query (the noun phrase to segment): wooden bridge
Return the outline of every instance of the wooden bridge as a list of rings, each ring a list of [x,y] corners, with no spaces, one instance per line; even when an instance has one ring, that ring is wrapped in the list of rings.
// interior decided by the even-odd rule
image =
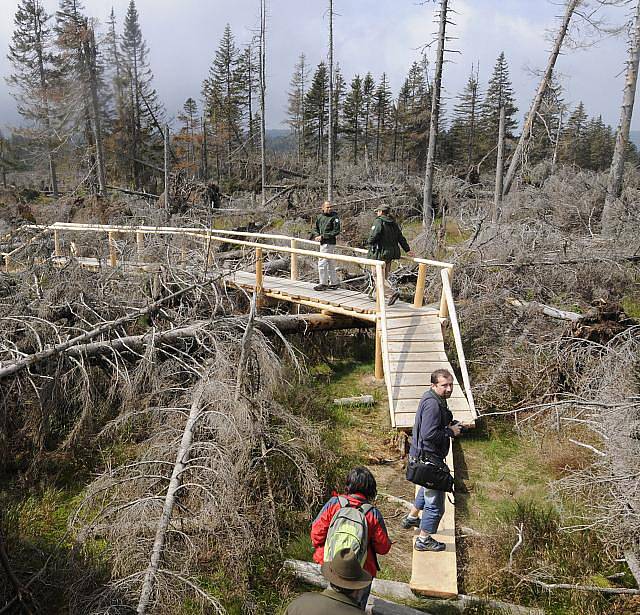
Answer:
[[[158,268],[158,249],[187,266],[211,267],[218,257],[214,245],[221,244],[238,248],[248,264],[243,270],[228,268],[224,283],[256,293],[259,304],[269,299],[300,305],[329,314],[345,315],[375,323],[375,377],[385,381],[391,425],[398,430],[411,431],[420,397],[430,385],[430,375],[435,369],[446,368],[453,372],[444,346],[443,325],[451,327],[462,384],[455,379],[454,392],[448,403],[456,419],[472,423],[477,417],[472,394],[451,287],[453,264],[419,258],[403,257],[403,262],[417,266],[417,281],[412,303],[399,301],[392,306],[386,305],[383,280],[384,262],[366,258],[366,250],[339,245],[337,254],[319,253],[319,242],[284,235],[192,228],[55,223],[49,226],[32,225],[27,228],[35,233],[30,240],[3,254],[6,271],[15,268],[29,247],[51,237],[53,261],[63,265],[74,258],[83,266],[93,268],[110,267],[133,271],[152,271]],[[447,545],[446,551],[439,553],[413,552],[411,588],[417,593],[445,597],[457,595],[457,573],[454,506],[448,500],[437,538]],[[315,260],[325,257],[353,274],[370,272],[375,284],[372,294],[346,288],[315,292]],[[425,285],[430,272],[441,287],[440,300],[437,305],[424,305]],[[288,259],[289,271],[287,277],[264,274],[270,258]],[[304,279],[304,267],[311,272],[314,281]],[[80,256],[86,245],[91,245],[92,254]],[[451,452],[447,463],[454,468]],[[226,268],[224,263],[217,263],[218,270]]]

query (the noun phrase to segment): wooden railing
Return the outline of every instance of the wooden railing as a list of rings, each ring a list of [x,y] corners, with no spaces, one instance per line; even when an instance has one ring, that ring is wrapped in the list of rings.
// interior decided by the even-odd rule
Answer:
[[[299,279],[299,257],[321,258],[338,262],[355,264],[365,269],[370,268],[375,279],[377,314],[369,318],[361,313],[357,316],[376,321],[377,361],[380,354],[392,416],[393,412],[392,386],[390,377],[386,305],[384,290],[384,262],[358,255],[367,254],[367,250],[338,244],[338,249],[352,254],[330,253],[319,253],[320,242],[285,235],[193,227],[126,226],[116,225],[69,223],[55,223],[49,226],[31,225],[27,227],[38,231],[30,240],[9,253],[3,253],[6,270],[10,268],[12,261],[18,253],[39,238],[49,233],[53,234],[54,256],[63,256],[60,237],[63,232],[89,232],[104,233],[107,237],[110,267],[116,267],[118,263],[116,235],[135,235],[137,257],[143,253],[146,235],[182,236],[194,238],[206,246],[207,255],[212,242],[225,243],[255,250],[255,288],[259,297],[264,287],[264,257],[266,252],[277,252],[290,254],[290,278],[294,281]],[[465,391],[473,417],[477,415],[472,394],[451,287],[453,264],[444,262],[407,256],[403,256],[401,260],[419,265],[413,304],[417,309],[423,305],[428,267],[439,268],[442,285],[439,314],[441,321],[450,320]],[[353,314],[334,306],[333,311],[353,316]],[[301,249],[300,245],[319,249]],[[288,245],[275,245],[274,241],[284,243]]]

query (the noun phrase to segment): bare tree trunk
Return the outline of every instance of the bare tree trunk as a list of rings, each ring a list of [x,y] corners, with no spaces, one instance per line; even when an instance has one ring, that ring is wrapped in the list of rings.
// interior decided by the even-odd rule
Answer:
[[[195,426],[202,410],[201,401],[203,393],[203,386],[206,376],[204,376],[194,391],[188,419],[186,423],[167,491],[163,508],[157,527],[149,565],[146,571],[137,608],[137,614],[144,615],[147,611],[165,542],[167,530],[172,516],[176,501],[176,496],[181,486],[183,473],[189,460],[191,446],[193,439]]]
[[[447,23],[448,0],[440,0],[440,17],[437,49],[436,56],[436,65],[432,98],[429,138],[425,175],[423,199],[423,227],[429,227],[433,224],[434,215],[432,195],[433,189],[433,178],[438,127],[440,104],[440,96],[444,55],[446,23]]]
[[[207,138],[207,134],[206,121],[204,115],[202,118],[202,155],[201,153],[202,161],[202,177],[205,182],[208,180],[208,157]]]
[[[260,97],[261,119],[260,131],[261,133],[261,203],[264,208],[266,197],[266,179],[267,175],[266,166],[266,141],[265,118],[266,64],[265,44],[266,24],[266,13],[265,0],[261,0],[260,11],[261,24],[260,29]]]
[[[503,180],[504,148],[505,132],[506,114],[505,105],[500,106],[499,125],[499,131],[497,149],[496,174],[495,183],[494,204],[492,214],[492,222],[496,224],[500,216],[500,211],[502,202]]]
[[[333,64],[333,0],[329,0],[329,53],[328,57],[329,63],[329,107],[328,122],[329,126],[327,158],[327,199],[330,203],[333,198],[333,149],[334,151],[333,134],[334,95]]]
[[[557,33],[553,49],[549,57],[548,63],[529,111],[526,117],[522,132],[505,178],[503,190],[503,195],[507,195],[512,185],[521,160],[525,144],[530,136],[535,118],[538,113],[541,102],[550,82],[556,61],[559,54],[573,14],[576,8],[580,5],[583,0],[567,0],[565,12],[562,23]]]
[[[100,107],[98,97],[98,87],[96,69],[96,60],[97,50],[95,40],[95,34],[93,28],[89,28],[87,33],[88,35],[83,44],[87,58],[87,68],[91,101],[92,121],[92,128],[96,149],[96,161],[98,185],[98,192],[101,197],[105,194],[106,184],[106,175],[100,113]]]
[[[625,153],[629,139],[629,135],[634,103],[640,57],[640,0],[636,8],[636,12],[629,49],[629,55],[619,123],[616,135],[616,141],[609,176],[605,204],[602,216],[602,222],[603,230],[612,230],[611,209],[614,203],[621,195]]]
[[[170,203],[169,193],[170,189],[169,183],[170,167],[170,161],[169,152],[170,148],[169,141],[169,126],[165,124],[164,137],[164,182],[165,204],[165,210],[169,213]]]

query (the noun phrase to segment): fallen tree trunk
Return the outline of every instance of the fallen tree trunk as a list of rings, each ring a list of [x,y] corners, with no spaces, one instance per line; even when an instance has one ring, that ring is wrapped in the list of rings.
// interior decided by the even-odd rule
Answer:
[[[152,343],[157,346],[174,345],[181,341],[194,339],[216,320],[206,321],[197,321],[188,326],[161,332],[151,331],[140,335],[121,337],[114,339],[78,345],[67,350],[67,354],[76,357],[84,356],[90,357],[113,351],[124,352],[142,352],[146,346]],[[267,335],[272,335],[278,331],[282,333],[307,333],[315,331],[371,328],[374,323],[353,318],[345,317],[337,317],[321,314],[301,314],[299,315],[280,315],[260,317],[255,320],[254,327]],[[246,318],[236,318],[239,327],[246,325]],[[226,318],[218,321],[230,320]]]
[[[442,600],[428,599],[413,593],[408,584],[375,578],[372,584],[372,596],[369,603],[368,612],[378,615],[410,615],[416,613],[415,609],[382,600],[378,596],[383,596],[390,599],[412,602],[419,606],[427,608],[431,606],[439,612],[444,604],[462,612],[467,608],[473,605],[484,605],[518,615],[545,615],[542,609],[525,607],[495,600],[486,600],[473,596],[459,595],[457,600],[448,600],[444,602]],[[323,588],[327,587],[327,582],[320,572],[320,568],[318,564],[296,560],[285,560],[284,567],[294,573],[295,577],[308,584]],[[417,611],[423,613],[426,611]]]
[[[545,315],[556,319],[572,321],[573,322],[580,320],[583,316],[582,314],[558,309],[558,308],[537,302],[528,302],[509,297],[505,300],[509,305],[513,307],[521,313],[530,310],[534,312],[541,313]]]
[[[126,323],[137,319],[144,315],[152,313],[165,303],[197,288],[201,288],[220,280],[223,274],[202,283],[193,284],[159,299],[145,308],[133,312],[120,318],[104,323],[92,330],[86,332],[38,352],[19,359],[0,368],[0,380],[68,350],[102,334],[113,330]]]

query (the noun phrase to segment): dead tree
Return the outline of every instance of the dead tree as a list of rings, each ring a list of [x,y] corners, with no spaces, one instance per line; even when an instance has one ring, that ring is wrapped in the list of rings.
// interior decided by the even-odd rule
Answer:
[[[496,172],[495,181],[494,203],[492,213],[492,222],[495,223],[499,220],[500,210],[502,202],[503,182],[504,146],[506,113],[504,104],[500,107],[499,126],[499,132],[497,150]]]
[[[629,135],[634,103],[640,57],[640,2],[638,2],[629,44],[629,58],[627,62],[627,67],[620,118],[617,130],[615,146],[609,174],[605,204],[602,216],[603,230],[611,230],[612,222],[611,217],[612,207],[621,194],[625,155],[629,139]]]
[[[536,117],[545,94],[550,84],[556,61],[559,55],[573,15],[575,11],[584,0],[567,0],[565,11],[560,27],[556,35],[553,48],[549,57],[547,65],[528,113],[515,151],[513,155],[504,181],[503,192],[505,196],[509,193],[517,172]]]
[[[333,185],[334,181],[333,176],[334,140],[333,129],[333,116],[335,111],[333,107],[334,103],[334,85],[333,62],[333,0],[329,0],[329,47],[328,51],[329,93],[328,120],[329,129],[328,134],[327,163],[327,199],[330,203],[333,198]]]
[[[265,0],[261,0],[260,9],[260,107],[261,119],[260,124],[261,146],[261,203],[264,208],[266,201],[266,183],[267,179],[266,154],[265,102],[266,82],[266,53],[265,48],[266,26],[266,11]],[[252,122],[250,117],[249,122]]]
[[[434,218],[433,201],[433,178],[435,162],[436,142],[437,138],[440,106],[440,98],[446,35],[448,0],[440,0],[440,6],[439,29],[437,41],[436,63],[432,94],[432,101],[430,123],[429,138],[425,174],[423,198],[423,228],[431,227]]]

